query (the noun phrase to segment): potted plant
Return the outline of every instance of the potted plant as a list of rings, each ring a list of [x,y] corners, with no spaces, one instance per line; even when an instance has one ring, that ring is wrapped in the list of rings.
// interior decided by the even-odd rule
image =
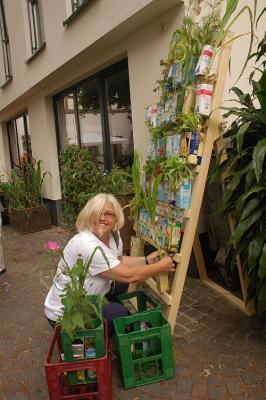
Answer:
[[[102,357],[105,353],[105,346],[104,329],[102,313],[102,305],[106,302],[105,297],[94,295],[87,295],[84,285],[89,268],[96,252],[100,250],[109,268],[109,262],[101,246],[97,246],[85,262],[80,256],[74,265],[70,268],[65,261],[61,247],[57,242],[47,242],[46,247],[52,258],[58,251],[64,261],[62,273],[68,277],[68,282],[65,286],[61,299],[63,306],[63,315],[57,320],[57,324],[62,328],[60,332],[65,361],[72,361],[80,359]],[[87,381],[91,381],[92,376],[86,377],[84,370],[78,373],[72,372],[68,373],[68,378],[71,384],[82,383]]]
[[[265,207],[266,201],[266,82],[266,62],[265,53],[266,35],[259,44],[256,52],[250,57],[255,58],[257,64],[250,76],[250,83],[252,90],[252,94],[246,94],[236,87],[231,90],[238,96],[237,106],[229,107],[222,107],[227,111],[225,117],[232,115],[235,119],[224,135],[232,144],[227,151],[227,158],[218,165],[212,179],[217,180],[223,179],[224,189],[220,211],[224,214],[231,213],[235,219],[235,226],[229,241],[230,248],[234,250],[234,256],[239,254],[248,286],[248,297],[244,299],[247,303],[251,298],[255,298],[255,302],[258,314],[266,310],[266,211]],[[261,17],[265,11],[264,7]]]
[[[169,187],[171,191],[176,192],[182,184],[186,179],[192,180],[194,175],[190,165],[187,160],[179,156],[172,156],[172,155],[160,164],[161,168],[162,178],[169,181]]]
[[[48,172],[42,172],[41,165],[41,161],[34,162],[32,159],[27,163],[18,171],[12,171],[8,182],[1,182],[1,189],[8,203],[10,224],[20,233],[28,233],[50,228],[51,224],[50,213],[48,207],[44,203],[42,196],[42,190],[43,182]]]

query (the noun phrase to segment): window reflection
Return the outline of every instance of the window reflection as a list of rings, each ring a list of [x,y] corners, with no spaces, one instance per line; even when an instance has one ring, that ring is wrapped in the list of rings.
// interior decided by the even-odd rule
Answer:
[[[7,127],[9,140],[11,160],[11,164],[12,168],[22,166],[28,161],[32,154],[31,149],[31,140],[29,126],[29,119],[28,114],[23,114],[7,122]]]
[[[132,165],[133,155],[133,138],[132,127],[131,108],[129,86],[128,70],[126,68],[125,70],[115,73],[106,78],[107,89],[108,93],[108,112],[110,135],[111,148],[112,164],[117,166],[124,167]]]
[[[103,139],[100,108],[99,88],[97,79],[93,79],[78,88],[77,94],[78,98],[79,122],[80,128],[81,146],[89,148],[93,159],[96,160],[101,168],[104,168],[104,160]]]
[[[74,97],[73,93],[69,93],[69,94],[65,96],[58,101],[58,119],[60,135],[60,140],[62,145],[73,144],[78,144],[77,130],[76,123],[75,114],[74,101]]]
[[[57,103],[57,111],[60,142],[60,147],[69,144],[77,144],[88,149],[101,169],[109,169],[116,166],[121,167],[131,166],[133,158],[133,138],[130,99],[128,69],[127,60],[124,60],[78,84],[70,89],[67,95],[63,93],[56,96]]]

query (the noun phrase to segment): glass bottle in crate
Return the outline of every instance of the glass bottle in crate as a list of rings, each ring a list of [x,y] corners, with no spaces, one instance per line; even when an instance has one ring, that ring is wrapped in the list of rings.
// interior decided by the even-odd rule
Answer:
[[[85,358],[96,358],[96,355],[95,342],[93,338],[85,338],[84,341],[84,352]],[[87,377],[90,379],[94,379],[96,378],[96,374],[94,370],[90,369],[88,369],[86,370],[87,374]]]

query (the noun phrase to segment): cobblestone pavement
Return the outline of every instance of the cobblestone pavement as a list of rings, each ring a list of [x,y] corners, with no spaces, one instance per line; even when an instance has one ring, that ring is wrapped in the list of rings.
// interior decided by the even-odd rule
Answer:
[[[166,381],[128,390],[123,389],[119,373],[118,361],[114,354],[112,363],[113,377],[113,400],[190,400],[235,400],[248,399],[261,400],[266,399],[266,319],[255,317],[250,318],[228,304],[215,293],[203,285],[199,280],[187,277],[181,305],[174,332],[174,348],[176,368],[176,378]],[[66,241],[66,234],[57,228],[32,234],[20,235],[14,232],[10,226],[3,226],[3,242],[7,271],[0,276],[0,317],[1,321],[0,338],[0,400],[49,400],[44,369],[44,361],[52,331],[43,315],[43,303],[55,271],[55,266],[51,265],[44,267],[40,266],[45,254],[43,244],[49,240],[56,240],[62,243]]]

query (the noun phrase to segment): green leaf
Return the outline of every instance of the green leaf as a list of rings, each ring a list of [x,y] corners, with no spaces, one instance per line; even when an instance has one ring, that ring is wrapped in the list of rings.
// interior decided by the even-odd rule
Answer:
[[[231,243],[235,246],[238,244],[242,237],[249,228],[257,221],[258,221],[261,216],[263,212],[263,209],[259,210],[257,210],[246,219],[242,221],[239,222],[234,230],[231,235],[230,239],[230,243]]]
[[[253,162],[253,166],[256,176],[258,183],[260,180],[263,168],[264,161],[266,152],[266,137],[258,142],[253,151],[253,156],[252,154]]]
[[[266,277],[266,243],[264,243],[264,244],[260,258],[259,263],[258,275],[261,280],[264,281]],[[266,282],[265,283],[266,285]]]
[[[257,310],[258,314],[260,314],[266,310],[266,285],[264,285],[260,288],[257,298],[258,296],[257,306]]]
[[[77,330],[79,328],[85,329],[84,322],[82,315],[79,313],[77,313],[73,315],[72,320],[72,324],[76,326]]]
[[[251,123],[251,121],[245,123],[241,126],[240,127],[237,133],[236,140],[237,138],[237,148],[240,155],[241,155],[242,151],[243,139],[245,134],[248,130],[249,127]]]
[[[248,247],[248,265],[247,263],[248,272],[249,276],[256,266],[258,262],[259,257],[261,253],[265,239],[265,236],[262,236],[261,234],[259,235],[258,235],[251,240]]]
[[[244,210],[241,215],[240,217],[240,221],[242,221],[248,217],[252,212],[253,211],[260,205],[260,203],[259,199],[255,198],[252,198],[245,206]]]

